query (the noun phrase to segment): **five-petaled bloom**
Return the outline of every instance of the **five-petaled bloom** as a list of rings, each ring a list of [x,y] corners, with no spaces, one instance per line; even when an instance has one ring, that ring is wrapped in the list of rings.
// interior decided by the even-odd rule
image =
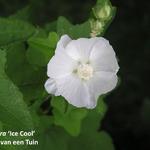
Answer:
[[[48,93],[53,94],[57,96],[61,95],[71,104],[77,107],[85,107],[90,109],[95,107],[97,103],[97,100],[99,96],[108,92],[115,88],[118,79],[116,75],[119,69],[115,53],[112,47],[107,40],[101,37],[87,38],[80,38],[76,40],[72,40],[68,35],[63,35],[59,41],[56,48],[55,54],[49,62],[48,65],[48,69],[47,73],[49,77],[45,84],[45,87]]]

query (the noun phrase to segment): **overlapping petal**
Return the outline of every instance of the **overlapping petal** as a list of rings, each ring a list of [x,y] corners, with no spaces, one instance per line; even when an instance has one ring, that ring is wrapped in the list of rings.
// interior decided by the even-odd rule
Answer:
[[[77,75],[71,74],[73,75],[69,75],[65,77],[61,78],[56,81],[59,93],[61,93],[62,96],[65,97],[66,100],[71,104],[77,107],[81,107],[94,108],[96,104],[94,98],[94,96],[93,98],[91,94],[90,96],[89,90],[86,84],[87,83],[82,82],[81,79],[76,76]]]
[[[62,36],[59,42],[58,42],[55,55],[54,55],[48,64],[48,69],[47,73],[49,77],[53,78],[57,78],[62,77],[71,73],[74,69],[75,67],[76,69],[77,62],[74,60],[69,56],[68,55],[65,51],[65,48],[70,41],[71,39],[70,40],[69,36],[65,35],[63,36]]]
[[[117,72],[119,69],[118,63],[116,57],[116,55],[112,47],[107,40],[103,38],[99,38],[99,39],[95,44],[92,49],[90,55],[90,62],[92,65],[95,71],[100,71],[113,72],[117,73]]]
[[[89,89],[91,96],[92,94],[95,98],[96,100],[98,97],[99,96],[108,92],[109,92],[116,87],[118,79],[117,75],[114,73],[108,72],[104,72],[100,71],[102,72],[96,72],[94,76],[88,81],[87,80],[87,85]]]
[[[70,41],[72,41],[72,39],[67,35],[63,35],[58,42],[57,45],[55,52],[56,53],[60,51],[61,53],[63,51]]]
[[[70,41],[66,47],[67,54],[74,59],[78,61],[83,62],[83,63],[88,62],[89,58],[92,48],[98,40],[98,38],[96,37],[94,38],[89,39],[85,38],[80,38],[76,40],[72,40],[71,43]]]
[[[77,62],[71,58],[64,52],[57,52],[52,58],[48,64],[48,69],[47,73],[49,77],[53,78],[57,78],[65,76],[72,73],[75,68],[76,68]]]
[[[76,40],[71,40],[68,35],[63,35],[57,45],[55,54],[48,64],[48,69],[47,73],[50,78],[45,84],[46,89],[50,94],[59,95],[63,96],[69,103],[77,107],[93,108],[96,106],[98,97],[102,94],[104,94],[110,91],[115,88],[118,80],[116,73],[118,72],[119,68],[115,53],[112,47],[107,40],[101,37],[97,37],[89,39],[85,38],[81,38]],[[84,80],[76,73],[73,71],[77,71],[79,66],[81,67],[81,63],[83,67],[89,65],[92,69],[92,76],[88,80]],[[88,69],[87,72],[88,74]]]
[[[58,92],[55,80],[51,78],[49,78],[46,82],[44,86],[45,86],[46,91],[50,94],[52,94],[56,96],[60,95]]]

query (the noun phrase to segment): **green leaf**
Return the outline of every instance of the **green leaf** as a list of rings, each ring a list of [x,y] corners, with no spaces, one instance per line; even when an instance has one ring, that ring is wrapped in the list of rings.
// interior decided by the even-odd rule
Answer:
[[[19,20],[8,19],[0,18],[0,46],[4,46],[13,42],[18,41],[24,41],[26,40],[35,33],[35,27],[30,24],[26,22]]]
[[[107,106],[104,101],[105,96],[106,98],[106,93],[105,95],[100,96],[98,100],[97,105],[95,109],[97,112],[98,113],[99,113],[103,118],[107,110]]]
[[[98,101],[98,103],[95,109],[89,110],[89,112],[87,116],[83,121],[82,128],[82,133],[92,133],[96,131],[98,131],[98,130],[100,127],[102,119],[103,119],[107,109],[106,105],[103,100],[103,97],[100,97]]]
[[[45,90],[44,89],[44,83],[47,77],[46,76],[46,68],[36,68],[30,65],[27,60],[26,57],[26,51],[24,43],[17,42],[17,43],[12,44],[7,47],[7,64],[6,71],[9,77],[19,88],[23,94],[25,101],[29,104],[37,99],[41,98],[42,95]]]
[[[55,150],[67,150],[68,145],[68,141],[67,140],[69,136],[66,133],[62,128],[59,128],[53,125],[52,124],[52,120],[50,116],[39,116],[36,114],[35,113],[37,121],[36,124],[38,125],[36,129],[36,134],[34,135],[34,139],[39,141],[39,142],[38,146],[36,146],[32,147],[32,150],[46,150],[50,149]],[[31,147],[30,145],[29,147]],[[34,117],[35,119],[35,116]]]
[[[41,141],[41,142],[36,150],[46,150],[50,149],[55,150],[67,150],[67,147],[66,138],[63,133],[62,131],[62,134],[60,129],[59,131],[56,127],[56,129],[54,128],[50,128],[46,134],[39,136],[39,141]]]
[[[95,6],[92,10],[91,16],[88,21],[85,22],[81,24],[74,25],[70,23],[67,19],[63,17],[59,17],[57,23],[57,33],[61,36],[65,34],[67,34],[73,38],[74,39],[80,38],[83,37],[88,37],[103,36],[106,30],[112,21],[114,17],[116,12],[116,8],[112,6],[109,0],[97,0],[97,2]]]
[[[39,134],[39,135],[35,137],[37,141],[38,140],[39,141],[39,145],[35,147],[33,147],[33,150],[46,150],[50,149],[55,150],[67,150],[67,145],[66,138],[62,132],[61,134],[61,130],[59,130],[56,128],[50,128],[44,131],[44,132]]]
[[[107,109],[107,108],[104,102],[103,101],[103,97],[100,97],[97,105],[95,109],[89,110],[89,112],[87,116],[83,121],[82,125],[82,129],[80,135],[77,137],[71,138],[69,144],[69,149],[72,150],[81,149],[81,148],[85,150],[114,150],[114,148],[111,137],[105,132],[104,131],[98,132],[98,131],[100,127],[101,122]]]
[[[26,21],[30,21],[31,17],[31,7],[29,6],[27,6],[18,11],[14,14],[8,17],[11,19],[16,19]]]
[[[76,25],[72,25],[67,19],[63,17],[59,17],[57,23],[57,33],[61,36],[65,34],[67,34],[73,38],[75,39],[83,37],[89,37],[90,35],[91,30],[90,27],[90,22],[88,21],[82,24]]]
[[[75,138],[72,138],[70,141],[69,146],[69,150],[77,150],[83,148],[81,149],[88,150],[114,150],[114,148],[111,138],[106,132],[102,131],[100,133],[96,132],[98,133],[88,134],[88,131],[87,134],[82,134],[79,136]]]
[[[46,38],[32,37],[32,38],[28,40],[29,46],[29,48],[27,52],[27,58],[29,63],[33,65],[42,66],[46,66],[48,63],[50,59],[54,54],[54,52],[58,39],[58,37],[56,33],[55,32],[51,32],[51,34],[50,32],[48,38]]]
[[[28,147],[27,145],[15,145],[11,144],[13,145],[0,145],[0,150],[31,150],[30,147],[32,146]],[[16,141],[20,141],[25,140],[23,138],[19,136],[17,137],[11,137],[7,135],[8,136],[2,137],[1,135],[0,140],[1,141],[12,141],[10,142]]]
[[[2,78],[6,77],[5,73],[5,69],[6,57],[5,59],[6,55],[5,51],[0,50],[0,78]]]
[[[60,126],[64,127],[65,130],[72,135],[75,136],[79,135],[80,131],[80,130],[84,133],[88,132],[91,133],[94,131],[98,130],[98,129],[100,126],[100,122],[103,118],[107,109],[107,108],[104,102],[103,101],[102,97],[100,97],[96,108],[91,110],[89,110],[81,108],[77,108],[67,103],[65,99],[62,97],[54,97],[51,103],[53,107],[53,111],[54,119],[55,124]]]
[[[3,124],[3,129],[20,130],[18,129],[23,130],[23,129],[27,130],[27,129],[31,130],[33,127],[32,119],[27,107],[23,100],[23,96],[22,95],[18,89],[10,80],[11,79],[6,78],[6,75],[1,75],[0,82],[0,119]],[[0,61],[1,59],[0,68],[3,69],[4,69],[4,65],[6,61],[5,55],[5,51],[1,51],[0,49]]]
[[[33,36],[33,38],[37,37],[35,38],[47,38],[48,33],[47,35],[46,31],[42,28],[38,27],[37,26],[35,34],[30,38],[27,40],[30,40]]]
[[[84,118],[85,118],[87,114],[87,110],[82,108],[77,108],[67,103],[65,99],[62,97],[54,97],[52,100],[51,105],[52,103],[53,108],[54,120],[55,124],[61,126],[69,133],[73,136],[75,136],[79,135],[81,127],[81,123]]]
[[[27,58],[29,63],[33,65],[41,66],[45,66],[47,65],[49,60],[50,60],[50,48],[44,45],[39,45],[40,46],[34,45],[31,46],[31,44],[27,51]],[[40,39],[36,39],[36,41],[40,41],[41,43],[38,44],[41,44],[42,43],[42,40]]]
[[[44,28],[47,32],[47,33],[52,32],[56,32],[57,30],[57,21],[52,21],[54,22],[47,23]]]
[[[59,38],[56,32],[50,32],[48,36],[49,44],[50,47],[52,48],[56,48],[56,45],[59,39]]]
[[[20,146],[16,145],[12,145],[14,144],[9,145],[8,143],[8,145],[4,145],[0,144],[0,149],[3,150],[30,150],[30,148],[27,149],[27,145],[18,145]],[[0,136],[0,141],[12,141],[10,142],[16,141],[20,141],[24,140],[25,137],[19,136],[9,136],[7,133],[6,136]],[[0,130],[1,132],[5,132],[1,126]],[[2,122],[1,125],[2,127]]]

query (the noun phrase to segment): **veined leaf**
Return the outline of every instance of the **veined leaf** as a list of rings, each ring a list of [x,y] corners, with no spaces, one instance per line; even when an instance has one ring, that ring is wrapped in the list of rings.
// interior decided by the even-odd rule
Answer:
[[[0,119],[3,124],[3,129],[18,130],[31,130],[33,127],[32,119],[29,112],[27,107],[23,100],[23,96],[22,95],[16,86],[11,82],[9,78],[6,77],[6,75],[1,75],[0,82]],[[0,64],[0,70],[3,69],[4,69],[4,65],[6,61],[5,52],[0,50],[0,60],[2,60]]]
[[[35,27],[30,24],[26,22],[19,20],[8,19],[0,18],[0,46],[4,46],[13,42],[20,41],[24,41],[26,40],[35,33]]]
[[[55,97],[52,99],[52,103],[51,103],[53,107],[54,120],[55,124],[61,126],[69,133],[73,136],[75,136],[79,135],[81,127],[81,123],[82,121],[86,116],[88,112],[86,109],[81,108],[77,108],[67,103],[63,97]]]
[[[24,43],[20,42],[15,43],[11,44],[7,47],[7,59],[6,72],[11,80],[16,84],[23,94],[25,102],[26,101],[29,105],[30,103],[30,102],[40,98],[44,90],[44,86],[43,86],[46,79],[46,68],[38,68],[33,66],[28,63],[26,56],[26,51]]]
[[[28,40],[29,46],[28,50],[27,51],[27,58],[29,63],[33,65],[42,66],[47,66],[48,63],[50,59],[54,54],[56,45],[58,40],[58,35],[54,32],[50,32],[48,37],[47,38],[33,37]]]

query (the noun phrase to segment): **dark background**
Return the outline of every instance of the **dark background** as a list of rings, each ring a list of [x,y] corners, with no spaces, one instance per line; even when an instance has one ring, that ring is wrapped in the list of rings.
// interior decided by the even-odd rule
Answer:
[[[119,75],[121,78],[121,83],[119,87],[106,98],[107,103],[109,108],[103,123],[102,129],[107,130],[112,137],[116,148],[116,150],[150,150],[150,0],[145,0],[141,1],[135,0],[111,0],[112,4],[117,7],[117,14],[114,21],[109,28],[105,35],[110,41],[114,48],[117,54],[119,60],[120,68]],[[74,23],[78,23],[82,22],[88,18],[91,8],[95,4],[96,0],[28,0],[0,0],[0,16],[8,16],[13,13],[27,5],[31,4],[32,8],[32,22],[41,26],[51,21],[55,20],[59,16],[65,16],[69,19]]]

